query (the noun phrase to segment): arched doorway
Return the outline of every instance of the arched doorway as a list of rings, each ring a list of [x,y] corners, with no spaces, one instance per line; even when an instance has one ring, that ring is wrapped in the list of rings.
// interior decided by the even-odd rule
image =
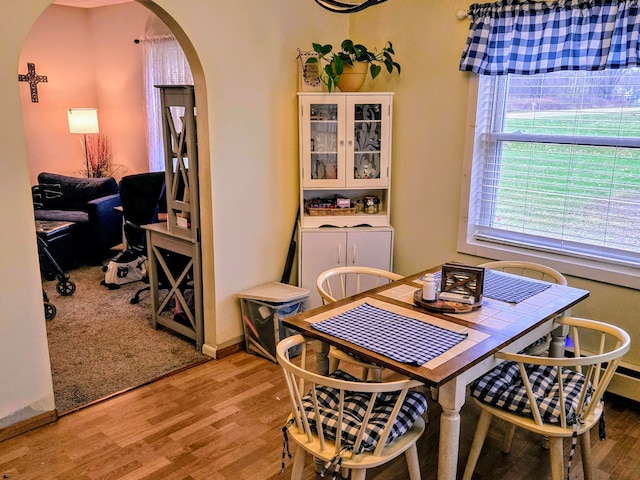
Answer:
[[[185,34],[168,13],[156,6],[154,2],[140,1],[137,2],[159,17],[169,28],[177,38],[186,54],[193,70],[197,104],[204,106],[198,110],[197,127],[200,132],[208,132],[206,108],[206,91],[201,66],[195,50]],[[204,134],[198,144],[200,160],[200,201],[203,211],[211,211],[210,173],[208,140]],[[203,245],[210,245],[212,241],[211,232],[211,218],[202,220],[202,237]],[[202,282],[206,282],[204,290],[205,291],[204,306],[206,312],[208,308],[207,305],[212,305],[211,293],[214,289],[206,285],[212,282],[213,275],[210,271]],[[203,263],[212,264],[213,248],[203,248]],[[213,317],[210,313],[207,317],[211,323]],[[131,43],[132,37],[126,40]],[[208,324],[203,327],[208,330]]]

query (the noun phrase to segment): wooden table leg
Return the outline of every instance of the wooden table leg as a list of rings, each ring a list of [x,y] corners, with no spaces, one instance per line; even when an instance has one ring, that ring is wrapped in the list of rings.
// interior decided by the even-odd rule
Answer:
[[[329,362],[328,360],[329,344],[323,342],[317,341],[316,367],[319,374],[324,375],[328,375],[329,371]]]
[[[438,466],[438,480],[451,480],[456,478],[457,467],[459,451],[460,429],[460,411],[465,402],[466,386],[454,379],[438,388],[438,401],[442,408],[442,412],[440,420],[440,432]]]
[[[551,340],[549,348],[549,356],[556,358],[564,357],[565,351],[565,345],[567,330],[563,325],[552,330],[551,335]]]
[[[329,371],[329,362],[328,360],[329,344],[317,340],[316,345],[316,365],[317,373],[324,375],[328,375]],[[320,458],[314,457],[315,471],[318,475],[324,467],[325,462]]]

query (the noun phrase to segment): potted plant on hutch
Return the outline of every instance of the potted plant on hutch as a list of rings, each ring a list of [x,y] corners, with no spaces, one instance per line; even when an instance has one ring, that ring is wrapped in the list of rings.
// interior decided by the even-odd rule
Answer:
[[[387,41],[385,46],[379,53],[375,49],[371,51],[362,44],[354,44],[351,40],[347,39],[341,43],[341,51],[334,52],[331,44],[322,45],[317,43],[312,44],[314,52],[318,55],[307,59],[306,63],[317,63],[321,60],[327,64],[319,69],[322,82],[326,84],[329,92],[336,88],[344,92],[358,91],[362,86],[366,78],[367,70],[369,70],[373,79],[379,75],[383,64],[390,74],[395,67],[400,75],[401,66],[393,60],[394,51],[391,42]]]

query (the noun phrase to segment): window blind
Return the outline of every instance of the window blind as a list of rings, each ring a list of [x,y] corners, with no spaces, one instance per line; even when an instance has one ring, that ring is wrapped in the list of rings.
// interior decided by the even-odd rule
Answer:
[[[469,210],[474,239],[634,266],[640,266],[640,67],[608,71],[564,71],[531,76],[511,75],[480,78],[472,181]]]

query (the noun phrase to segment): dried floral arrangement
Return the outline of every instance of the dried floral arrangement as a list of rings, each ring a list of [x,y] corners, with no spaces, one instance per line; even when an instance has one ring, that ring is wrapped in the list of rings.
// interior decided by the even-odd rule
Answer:
[[[88,160],[88,171],[84,170],[82,172],[90,178],[97,178],[113,176],[115,172],[119,170],[122,166],[114,163],[111,142],[106,135],[100,133],[93,135],[86,135],[86,146],[85,144]]]

